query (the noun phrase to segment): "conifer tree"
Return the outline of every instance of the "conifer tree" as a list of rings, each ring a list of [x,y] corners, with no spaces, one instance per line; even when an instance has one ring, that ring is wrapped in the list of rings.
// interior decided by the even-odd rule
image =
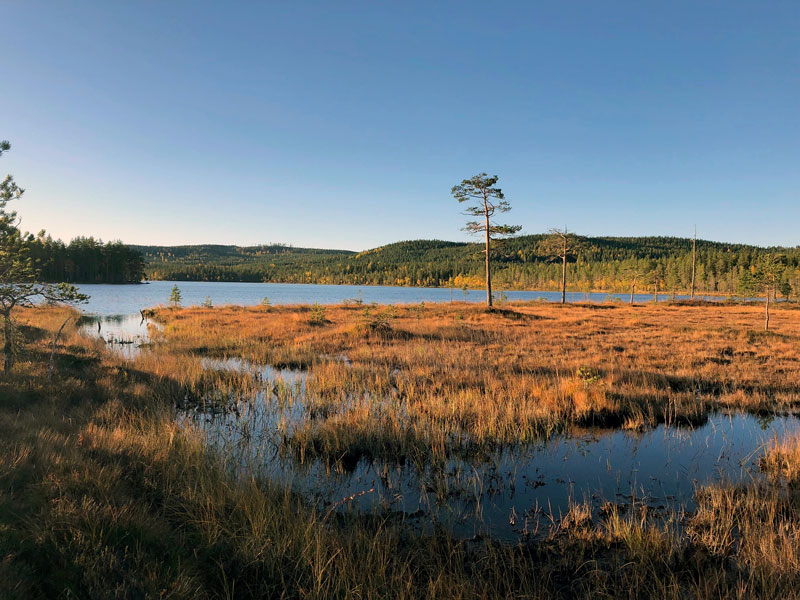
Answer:
[[[496,212],[508,212],[511,208],[510,203],[506,201],[501,188],[494,187],[498,180],[498,176],[489,176],[485,173],[481,173],[471,178],[462,180],[461,184],[454,186],[451,190],[452,195],[457,199],[459,203],[472,202],[463,213],[469,216],[477,217],[481,220],[469,221],[463,229],[468,232],[474,234],[485,234],[485,274],[487,297],[487,306],[492,308],[491,253],[491,243],[494,239],[511,236],[520,230],[522,226],[493,223],[492,218]]]
[[[12,368],[16,350],[13,312],[16,308],[33,306],[35,302],[64,303],[78,303],[88,301],[88,296],[79,293],[74,286],[64,283],[42,283],[41,273],[30,254],[30,248],[35,238],[30,234],[23,234],[19,228],[20,221],[15,211],[8,209],[8,203],[21,198],[24,192],[9,174],[0,184],[0,316],[2,320],[4,371],[9,372]],[[9,141],[1,141],[0,146],[0,156],[11,149]]]

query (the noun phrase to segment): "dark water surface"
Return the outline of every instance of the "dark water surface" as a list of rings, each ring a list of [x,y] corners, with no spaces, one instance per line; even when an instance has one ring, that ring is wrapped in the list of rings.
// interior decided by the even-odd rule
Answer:
[[[232,468],[287,483],[325,509],[345,510],[352,507],[370,510],[378,508],[422,526],[435,522],[444,525],[460,536],[486,535],[508,541],[542,532],[567,512],[571,503],[588,501],[597,514],[607,501],[626,507],[645,504],[656,514],[679,510],[693,510],[696,487],[721,481],[746,482],[761,476],[756,465],[766,444],[777,437],[800,432],[800,420],[795,416],[758,417],[745,414],[713,414],[699,427],[662,425],[643,432],[602,429],[575,430],[538,443],[500,450],[482,459],[451,458],[441,470],[388,463],[381,460],[363,460],[346,468],[331,467],[319,461],[301,464],[296,458],[281,452],[281,439],[310,418],[304,398],[306,372],[255,367],[238,360],[206,361],[207,368],[245,370],[271,385],[251,399],[237,404],[235,411],[212,413],[194,409],[183,412],[181,419],[205,432],[209,443],[230,458]]]

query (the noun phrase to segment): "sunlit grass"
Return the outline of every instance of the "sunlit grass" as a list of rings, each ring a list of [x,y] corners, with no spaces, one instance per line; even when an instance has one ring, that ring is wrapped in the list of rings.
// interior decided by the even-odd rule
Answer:
[[[160,309],[154,316],[165,325],[159,353],[139,359],[138,364],[180,381],[195,387],[208,375],[181,361],[198,355],[235,356],[260,364],[308,369],[310,375],[302,397],[311,414],[328,418],[308,418],[296,423],[291,445],[303,457],[379,456],[402,460],[423,454],[436,461],[450,455],[533,441],[575,426],[605,426],[641,430],[662,423],[702,423],[709,411],[719,409],[762,411],[794,409],[800,405],[800,364],[797,360],[800,330],[792,311],[776,309],[775,323],[780,335],[756,335],[758,307],[737,305],[657,306],[517,304],[490,312],[475,304],[391,306],[387,307],[327,306],[323,323],[305,306]],[[378,321],[377,329],[363,324]]]
[[[353,331],[362,314],[355,308],[328,308],[326,325],[309,325],[307,311],[299,308],[196,310],[170,313],[159,349],[128,363],[70,327],[56,352],[54,380],[47,381],[51,339],[68,312],[54,309],[20,312],[26,342],[15,372],[0,380],[0,593],[3,598],[265,598],[791,598],[800,596],[800,499],[796,482],[797,439],[779,440],[766,453],[761,467],[780,476],[743,486],[713,485],[698,490],[696,513],[654,519],[642,508],[613,506],[596,516],[587,504],[576,503],[551,532],[528,543],[502,544],[483,539],[457,540],[440,530],[422,534],[398,517],[345,510],[320,511],[281,485],[228,472],[225,457],[210,449],[199,429],[176,424],[173,405],[213,393],[250,393],[263,384],[246,373],[203,369],[199,355],[240,356],[251,360],[310,366],[310,407],[330,410],[317,429],[300,429],[292,443],[308,452],[317,443],[409,456],[411,460],[435,460],[462,436],[493,445],[571,423],[602,421],[639,427],[699,414],[715,406],[754,409],[792,407],[797,400],[796,325],[776,310],[780,336],[749,336],[751,309],[593,308],[520,307],[513,310],[542,318],[511,317],[465,306],[397,309],[391,336]]]

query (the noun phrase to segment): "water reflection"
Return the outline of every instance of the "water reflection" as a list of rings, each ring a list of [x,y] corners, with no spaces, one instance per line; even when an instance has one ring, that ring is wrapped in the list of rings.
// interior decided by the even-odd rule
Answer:
[[[764,445],[774,437],[800,431],[800,420],[794,416],[776,416],[770,420],[743,414],[714,414],[699,428],[662,426],[645,432],[591,429],[576,430],[536,444],[501,449],[481,459],[452,458],[442,467],[395,464],[378,459],[363,459],[347,468],[318,461],[299,461],[296,455],[285,452],[285,443],[298,425],[314,418],[327,418],[312,415],[305,397],[306,372],[257,366],[237,359],[217,360],[204,359],[208,369],[233,369],[250,374],[264,383],[263,390],[250,399],[236,399],[236,409],[214,414],[195,409],[182,412],[181,420],[204,431],[209,443],[231,459],[232,468],[285,483],[326,509],[381,509],[426,526],[433,523],[444,524],[459,536],[490,535],[499,539],[515,539],[541,529],[543,523],[557,521],[573,501],[589,501],[597,514],[606,502],[646,504],[655,511],[693,507],[696,486],[721,481],[743,482],[759,476],[756,463]]]
[[[149,327],[158,327],[159,325],[140,314],[99,315],[83,314],[78,320],[78,329],[86,336],[100,338],[110,347],[122,354],[125,358],[132,359],[139,353],[140,349],[150,344],[150,332]]]

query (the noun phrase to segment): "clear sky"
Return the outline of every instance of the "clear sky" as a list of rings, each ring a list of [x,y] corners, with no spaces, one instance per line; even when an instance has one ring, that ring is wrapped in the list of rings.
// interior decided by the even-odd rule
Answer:
[[[11,172],[28,191],[19,206],[24,228],[67,239],[80,234],[155,244],[283,242],[303,246],[362,249],[408,238],[468,239],[460,229],[465,220],[449,188],[482,170],[496,175],[513,207],[506,220],[533,234],[561,225],[587,235],[690,235],[695,222],[701,238],[761,244],[800,245],[800,2],[671,1],[667,2],[367,2],[71,1],[5,0],[0,3],[0,138],[12,141],[12,151],[0,159],[0,173]]]

